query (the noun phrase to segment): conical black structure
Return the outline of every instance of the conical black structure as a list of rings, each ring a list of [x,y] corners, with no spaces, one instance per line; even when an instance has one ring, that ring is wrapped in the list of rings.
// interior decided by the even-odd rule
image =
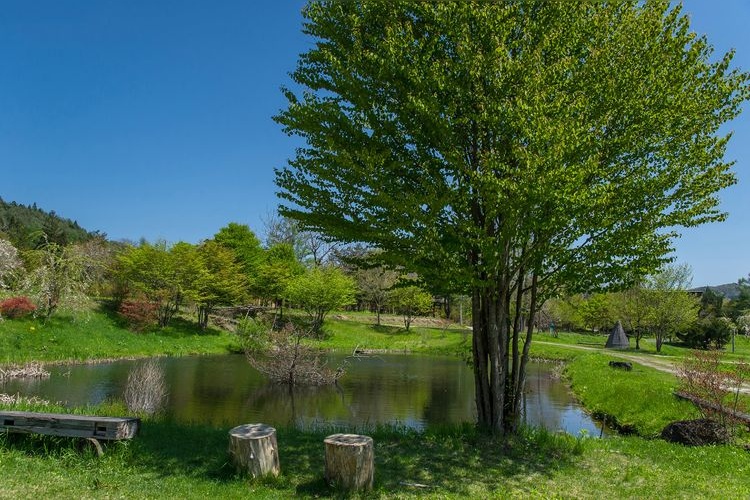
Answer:
[[[609,336],[605,346],[606,348],[619,349],[626,349],[630,347],[629,340],[625,333],[623,329],[620,321],[618,321]]]

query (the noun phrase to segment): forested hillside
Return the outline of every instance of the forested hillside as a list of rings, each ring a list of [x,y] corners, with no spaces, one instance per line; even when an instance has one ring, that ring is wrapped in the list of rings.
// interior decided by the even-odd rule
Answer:
[[[0,198],[0,236],[4,236],[8,239],[20,250],[38,248],[44,241],[44,235],[46,234],[48,241],[62,245],[84,241],[91,238],[92,234],[79,226],[77,222],[57,215],[54,210],[47,212],[37,207],[35,203],[28,206],[11,201],[7,202]]]

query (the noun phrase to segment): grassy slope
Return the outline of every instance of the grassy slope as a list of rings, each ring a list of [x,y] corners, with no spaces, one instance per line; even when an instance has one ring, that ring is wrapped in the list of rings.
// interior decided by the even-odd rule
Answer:
[[[33,319],[11,320],[0,322],[0,363],[14,363],[30,361],[82,360],[106,358],[221,353],[237,348],[235,337],[229,333],[214,329],[200,330],[191,323],[177,319],[170,327],[150,333],[134,333],[122,327],[117,320],[102,312],[92,311],[84,319],[75,321],[68,317],[53,317],[46,324]]]
[[[471,330],[453,327],[447,329],[412,326],[407,333],[403,326],[383,325],[377,325],[366,322],[349,319],[340,319],[330,318],[325,325],[325,338],[314,343],[323,349],[341,350],[350,352],[356,348],[365,349],[381,349],[438,354],[453,354],[469,352],[471,344]]]

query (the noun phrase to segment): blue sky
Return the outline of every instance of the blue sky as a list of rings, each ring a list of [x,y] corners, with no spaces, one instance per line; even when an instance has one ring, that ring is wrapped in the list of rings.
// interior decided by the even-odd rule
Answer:
[[[261,234],[264,220],[277,206],[272,168],[283,165],[298,143],[284,135],[270,118],[285,105],[279,87],[289,83],[288,73],[311,43],[300,31],[302,0],[251,1],[127,0],[4,0],[0,12],[0,198],[51,209],[91,230],[99,229],[114,239],[181,240],[195,242],[209,237],[230,221],[245,223]],[[747,112],[726,128],[735,132],[727,156],[735,161],[740,183],[722,193],[722,207],[731,214],[727,222],[688,230],[676,243],[676,260],[692,265],[695,285],[731,282],[750,273],[750,200],[750,172],[750,116]],[[686,0],[695,32],[705,33],[720,54],[734,47],[738,66],[750,71],[750,40],[743,31],[750,22],[750,3],[743,0]]]

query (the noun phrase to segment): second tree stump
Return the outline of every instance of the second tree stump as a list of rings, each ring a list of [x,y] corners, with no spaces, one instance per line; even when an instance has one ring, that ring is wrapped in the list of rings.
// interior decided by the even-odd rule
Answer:
[[[373,488],[374,472],[374,454],[372,438],[364,435],[346,434],[335,434],[325,438],[325,478],[327,483],[335,487],[350,491],[369,490]]]
[[[253,478],[269,475],[278,476],[280,469],[276,436],[276,432],[274,428],[264,424],[246,424],[231,429],[229,433],[230,440],[229,451],[232,461],[238,470],[249,473]]]

